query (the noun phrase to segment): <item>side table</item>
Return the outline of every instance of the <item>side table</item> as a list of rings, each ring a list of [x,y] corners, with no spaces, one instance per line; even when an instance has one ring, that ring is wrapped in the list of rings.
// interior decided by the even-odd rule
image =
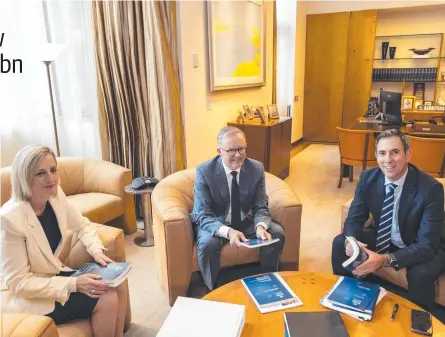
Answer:
[[[124,187],[126,193],[137,195],[142,195],[142,206],[144,221],[144,234],[139,236],[134,239],[135,244],[139,246],[145,247],[149,247],[154,246],[154,241],[152,225],[151,196],[152,190],[153,192],[153,187],[149,187],[144,189],[139,190],[133,189],[131,184]]]

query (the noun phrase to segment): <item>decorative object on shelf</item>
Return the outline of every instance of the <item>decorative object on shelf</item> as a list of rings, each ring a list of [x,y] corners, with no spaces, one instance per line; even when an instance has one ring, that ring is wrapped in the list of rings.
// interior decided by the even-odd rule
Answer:
[[[419,107],[418,111],[438,111],[445,112],[445,105],[424,105]]]
[[[390,59],[394,59],[395,58],[396,48],[397,47],[389,47],[390,55]]]
[[[207,1],[207,18],[210,74],[210,91],[259,86],[264,86],[266,81],[266,51],[266,39],[265,8],[263,2],[245,1]]]
[[[413,96],[415,96],[417,100],[424,100],[425,90],[425,82],[415,82],[413,88]]]
[[[267,107],[269,114],[269,119],[279,119],[280,116],[279,115],[277,107],[274,103],[273,105],[267,105]]]
[[[382,59],[386,59],[389,45],[389,42],[382,42]]]
[[[414,106],[415,96],[404,96],[402,97],[402,101],[401,110],[404,111],[413,111]]]
[[[440,79],[441,81],[445,81],[445,72],[441,72],[441,76]]]
[[[418,108],[424,104],[422,99],[415,99],[414,104],[414,110],[418,110]]]
[[[240,123],[245,123],[246,121],[245,116],[244,118],[244,113],[242,111],[238,111],[239,116],[237,118],[237,122]]]
[[[424,101],[424,104],[422,105],[427,106],[432,106],[433,105],[433,101]]]
[[[264,108],[261,106],[252,106],[251,109],[253,113],[254,118],[255,117],[259,117],[259,112],[262,111],[264,112]]]
[[[246,118],[250,120],[254,118],[254,116],[252,112],[252,111],[248,105],[243,105],[243,109],[245,112]]]
[[[430,56],[429,52],[437,48],[416,49],[412,48],[413,49],[408,49],[413,52],[412,58],[430,58],[431,54]]]
[[[262,124],[266,122],[266,116],[264,110],[264,108],[262,107],[256,107],[254,110],[254,114],[256,114],[260,119]]]

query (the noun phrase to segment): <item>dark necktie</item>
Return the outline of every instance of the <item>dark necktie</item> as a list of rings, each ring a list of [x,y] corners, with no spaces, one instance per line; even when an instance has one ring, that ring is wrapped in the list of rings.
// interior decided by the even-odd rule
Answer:
[[[240,199],[240,195],[239,186],[236,179],[238,172],[236,171],[232,171],[231,173],[232,177],[231,194],[231,223],[233,227],[239,227],[241,224],[241,218]]]
[[[386,189],[385,198],[382,210],[380,219],[380,223],[378,229],[376,244],[376,252],[380,254],[385,254],[389,252],[390,245],[391,241],[391,235],[392,223],[394,208],[394,202],[395,200],[394,191],[397,186],[396,184],[390,183]]]

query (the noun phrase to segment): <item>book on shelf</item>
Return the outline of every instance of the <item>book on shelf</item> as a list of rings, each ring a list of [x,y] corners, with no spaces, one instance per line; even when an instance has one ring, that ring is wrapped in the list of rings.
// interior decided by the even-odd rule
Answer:
[[[340,277],[333,287],[326,296],[321,299],[320,303],[326,307],[348,315],[362,321],[367,321],[372,319],[375,307],[382,298],[386,294],[386,290],[377,284],[372,284],[355,278],[345,277]]]
[[[245,242],[243,241],[240,242],[241,245],[246,247],[249,248],[255,248],[263,246],[266,246],[277,242],[281,239],[277,238],[275,239],[268,240],[256,239],[252,239],[248,241]]]
[[[356,268],[367,260],[368,260],[369,256],[359,244],[357,240],[354,237],[348,236],[346,238],[346,243],[350,243],[349,244],[352,250],[352,254],[346,261],[342,263],[342,266],[347,270],[351,272]]]
[[[284,312],[285,328],[285,337],[298,337],[302,336],[307,337],[349,337],[349,334],[338,312],[334,311],[329,311],[325,312]]]
[[[75,272],[71,277],[77,277],[84,274],[96,274],[101,276],[100,282],[101,281],[107,284],[111,287],[116,287],[122,283],[128,276],[128,274],[132,266],[131,262],[115,262],[111,263],[108,263],[106,267],[103,266],[97,263],[87,263],[80,269]]]
[[[303,305],[303,303],[296,295],[286,282],[282,278],[278,273],[269,273],[243,278],[241,281],[246,290],[261,313],[266,313]]]
[[[158,333],[157,337],[237,337],[241,336],[245,321],[245,315],[246,307],[243,305],[227,303],[183,297],[179,296],[175,302],[171,310]]]

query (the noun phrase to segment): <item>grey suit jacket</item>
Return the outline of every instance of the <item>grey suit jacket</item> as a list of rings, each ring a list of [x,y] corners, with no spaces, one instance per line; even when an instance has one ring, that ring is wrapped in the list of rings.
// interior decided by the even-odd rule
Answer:
[[[226,174],[222,164],[222,160],[220,156],[216,157],[202,164],[197,167],[194,189],[194,207],[192,213],[190,214],[192,222],[201,230],[205,230],[212,235],[223,225],[228,213],[230,206],[230,194]],[[241,206],[241,210],[247,217],[252,219],[254,224],[263,222],[270,226],[271,219],[268,207],[268,197],[265,190],[265,177],[263,164],[258,161],[252,159],[246,158],[241,168],[239,178],[239,182]]]

